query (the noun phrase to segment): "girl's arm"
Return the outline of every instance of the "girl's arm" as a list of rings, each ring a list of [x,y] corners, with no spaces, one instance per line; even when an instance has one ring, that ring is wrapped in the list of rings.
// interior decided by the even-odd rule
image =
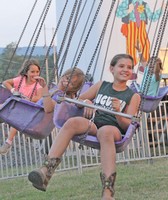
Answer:
[[[12,90],[14,85],[13,79],[9,79],[2,82],[2,83],[6,88],[12,92],[11,88]]]
[[[43,103],[44,111],[47,113],[53,112],[54,110],[54,109],[56,102],[52,99],[45,81],[44,78],[40,77],[36,77],[36,78],[38,81],[38,83],[43,87],[41,88],[37,91],[37,95],[41,96],[43,99]]]
[[[56,101],[55,101],[52,99],[48,89],[47,84],[43,89],[42,93],[43,99],[43,103],[45,112],[48,113],[55,111],[54,110],[55,104],[56,106]]]
[[[88,90],[79,96],[79,99],[84,100],[86,100],[87,99],[92,101],[96,96],[99,89],[102,83],[102,81],[100,81],[90,87]]]
[[[92,102],[95,98],[100,87],[102,83],[102,81],[100,81],[90,87],[87,91],[80,95],[79,98],[80,100],[84,100],[85,102],[85,103],[89,104],[93,104],[93,102]],[[84,109],[84,113],[83,115],[84,117],[89,119],[92,118],[94,111],[94,109],[86,107]]]
[[[33,95],[32,99],[31,100],[31,101],[36,103],[36,102],[42,98],[42,88],[41,88],[37,90],[36,95]]]
[[[134,116],[137,114],[139,107],[140,101],[141,99],[139,94],[135,93],[132,97],[131,100],[124,113]],[[128,119],[117,115],[115,116],[119,125],[122,129],[126,131],[131,122],[131,119]],[[120,110],[115,110],[118,112],[120,112]]]
[[[160,81],[160,77],[162,73],[163,67],[162,66],[162,62],[160,58],[157,58],[156,61],[154,69],[154,73],[155,75],[156,81]]]

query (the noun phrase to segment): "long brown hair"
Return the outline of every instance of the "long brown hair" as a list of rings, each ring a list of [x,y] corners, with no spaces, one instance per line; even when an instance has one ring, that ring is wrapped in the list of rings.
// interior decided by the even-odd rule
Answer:
[[[28,59],[30,60],[25,60],[24,63],[23,63],[21,68],[18,74],[19,75],[23,76],[27,76],[27,73],[30,68],[31,65],[34,65],[38,67],[39,71],[41,70],[40,67],[39,62],[35,59]]]

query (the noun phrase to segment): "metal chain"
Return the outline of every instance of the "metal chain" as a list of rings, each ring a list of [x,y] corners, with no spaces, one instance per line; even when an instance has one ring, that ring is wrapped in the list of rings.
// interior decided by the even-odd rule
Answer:
[[[70,15],[68,23],[65,31],[64,36],[62,40],[62,41],[57,57],[57,61],[56,62],[58,66],[58,62],[60,58],[60,56],[62,52],[63,48],[65,44],[66,39],[68,35],[69,30],[71,26],[72,20],[77,6],[78,0],[76,0],[73,6],[72,11]]]
[[[78,64],[79,61],[85,46],[89,37],[91,31],[98,15],[100,9],[103,2],[103,0],[101,0],[98,6],[94,17],[88,32],[85,39],[79,54],[76,62],[74,66],[76,67],[73,67],[73,71],[72,70],[71,76],[69,80],[69,84],[70,83],[73,73],[73,72],[75,69]],[[67,88],[64,93],[64,95],[65,95]],[[67,87],[68,89],[68,84]]]
[[[91,15],[93,11],[94,6],[96,2],[97,1],[93,1],[90,7],[90,10],[86,12],[88,12],[88,14],[84,27],[83,25],[83,30],[79,41],[75,52],[73,58],[71,65],[71,68],[73,68],[76,56],[77,56],[78,50],[79,49],[81,44],[83,40],[84,35],[90,19],[91,17]],[[84,5],[83,6],[82,10],[80,14],[80,18],[79,16],[78,20],[76,24],[76,28],[77,26],[78,25],[80,21],[79,21],[81,17],[83,12],[84,12],[84,8],[86,7],[87,3],[89,0],[86,0]]]
[[[31,46],[33,40],[37,31],[39,24],[40,26],[41,21],[46,9],[46,7],[48,3],[47,1],[42,12],[37,23],[36,27],[35,27],[34,31],[30,40],[27,48],[24,56],[23,61],[25,60],[29,52],[29,50]]]
[[[43,25],[48,12],[51,4],[52,0],[48,0],[48,4],[46,10],[44,14],[44,16],[40,25],[40,27],[36,37],[32,48],[30,53],[29,58],[31,58],[33,52],[36,45],[38,39],[41,32],[42,28]]]
[[[66,0],[66,2],[62,11],[56,27],[52,37],[52,39],[48,48],[44,61],[42,65],[42,68],[44,68],[45,64],[47,59],[52,46],[56,35],[59,27],[63,18],[66,8],[67,8],[68,0]],[[50,85],[50,84],[54,77],[55,73],[55,69],[57,69],[57,65],[55,64],[53,69],[54,73],[52,73],[52,76],[50,80],[51,80],[48,85]]]
[[[108,14],[103,28],[97,44],[94,52],[90,62],[88,68],[86,72],[86,76],[89,74],[91,67],[97,52],[102,39],[105,33],[109,20],[115,4],[116,0],[113,0],[111,4],[110,9]]]
[[[91,31],[93,27],[99,12],[102,4],[103,2],[103,0],[100,0],[100,2],[96,11],[95,15],[91,24],[88,32],[85,39],[80,51],[76,61],[74,65],[74,66],[78,66],[79,61],[83,52],[85,46],[89,37]]]
[[[31,50],[31,52],[29,56],[29,60],[31,57],[37,42],[39,36],[43,25],[48,12],[51,4],[52,0],[49,0],[46,10],[45,14],[44,12],[44,17],[41,24],[37,35],[35,41]],[[32,92],[31,97],[30,95],[30,100],[32,100],[32,98],[35,92],[36,87],[38,82],[37,81]]]
[[[36,32],[38,26],[45,11],[46,7],[48,3],[48,1],[45,5],[45,6],[39,20],[36,27],[34,32],[29,43],[28,48],[27,48],[24,56],[23,61],[24,62],[27,55],[32,41]],[[21,85],[23,81],[23,78],[25,77],[22,76],[18,86],[18,92],[20,89]]]
[[[156,62],[156,59],[158,56],[159,51],[163,37],[166,25],[168,18],[168,3],[167,1],[166,5],[161,22],[157,37],[154,49],[152,56],[152,59],[150,59],[149,64],[149,68],[144,85],[141,96],[141,101],[139,107],[138,111],[139,110],[143,110],[143,108],[145,101],[145,96],[147,93],[148,92],[152,77],[152,76],[154,72],[154,66]],[[141,113],[140,114],[141,116]]]
[[[63,68],[67,54],[70,46],[70,44],[72,40],[73,35],[75,31],[76,24],[80,9],[80,8],[82,4],[82,0],[80,0],[77,8],[77,11],[74,18],[74,22],[73,22],[70,34],[67,45],[65,49],[66,49],[64,55],[64,59],[63,60],[61,69],[59,75],[63,74],[62,73]]]
[[[101,42],[104,36],[109,20],[113,9],[115,4],[116,0],[113,0],[111,4],[110,9],[108,14],[103,28],[100,36],[95,49],[93,55],[91,59],[88,67],[86,73],[86,77],[89,73],[91,68],[97,52]],[[77,99],[79,97],[81,92],[82,88],[81,88],[78,93]]]
[[[94,119],[96,111],[95,109],[95,111],[92,116],[92,117],[88,122],[89,124],[87,129],[85,133],[81,135],[78,136],[78,137],[80,141],[79,149],[81,149],[84,144],[85,144],[86,138],[88,135],[91,128],[93,121],[94,123]]]
[[[40,25],[40,27],[36,37],[32,48],[28,59],[29,61],[31,57],[35,47],[38,39],[41,32],[42,27],[44,23],[46,17],[50,7],[52,0],[48,0],[47,4],[48,2],[48,4],[46,8],[46,10],[44,14],[44,16]],[[35,91],[36,85],[37,87],[37,81],[33,89],[32,93],[30,97],[30,101],[31,101]],[[18,87],[18,92],[20,88],[23,81],[24,76],[22,76]],[[25,71],[27,70],[26,68]]]
[[[27,20],[23,29],[20,36],[15,48],[9,62],[8,66],[5,71],[3,76],[1,77],[5,78],[5,76],[8,72],[9,69],[14,56],[18,48],[20,42],[26,29],[31,16],[34,10],[38,0],[36,0],[32,8]]]

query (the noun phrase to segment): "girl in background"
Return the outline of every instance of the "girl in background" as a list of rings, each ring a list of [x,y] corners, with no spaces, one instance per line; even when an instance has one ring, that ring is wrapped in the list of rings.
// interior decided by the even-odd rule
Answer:
[[[39,77],[40,73],[40,66],[37,60],[33,59],[29,59],[31,60],[26,60],[23,64],[22,68],[18,76],[14,78],[3,81],[3,85],[9,90],[10,90],[12,94],[18,93],[18,92],[22,95],[27,99],[32,101],[33,102],[37,102],[42,96],[42,88],[38,82],[36,78]],[[0,153],[1,155],[5,155],[11,149],[13,140],[16,134],[17,134],[17,130],[15,128],[11,127],[10,128],[10,129],[8,137],[4,144],[0,147]]]
[[[157,96],[158,94],[160,83],[160,82],[162,78],[162,72],[163,68],[162,66],[162,62],[160,58],[151,57],[149,61],[145,60],[145,58],[143,56],[141,51],[140,50],[139,44],[136,44],[138,45],[134,47],[137,49],[139,56],[140,62],[143,68],[144,68],[144,72],[142,81],[140,86],[138,85],[137,84],[138,90],[138,92],[143,93],[145,93],[145,95],[153,96]],[[149,72],[149,64],[152,59],[154,59],[154,65],[152,70],[153,72],[153,74],[149,73],[151,74],[148,76]],[[146,84],[149,84],[149,86],[147,89]]]

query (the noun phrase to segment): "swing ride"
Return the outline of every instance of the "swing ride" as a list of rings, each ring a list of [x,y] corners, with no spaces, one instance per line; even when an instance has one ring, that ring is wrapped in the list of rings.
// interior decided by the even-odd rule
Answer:
[[[61,35],[59,31],[62,33],[62,29],[60,29],[64,16],[66,12],[70,13],[69,19],[66,26],[64,26],[64,33],[62,40],[58,40],[58,50],[57,59],[52,74],[55,75],[55,70],[60,77],[65,65],[70,65],[66,63],[71,63],[71,69],[75,66],[82,65],[83,59],[90,60],[89,61],[86,71],[86,77],[90,72],[94,78],[101,77],[97,79],[103,79],[105,75],[103,74],[105,63],[108,59],[106,55],[110,54],[110,45],[112,38],[112,34],[116,18],[114,10],[119,6],[119,1],[112,1],[104,21],[104,24],[99,34],[94,35],[93,27],[96,27],[97,19],[102,13],[101,7],[104,6],[102,0],[100,0],[98,6],[96,1],[93,1],[88,13],[89,13],[88,18],[83,14],[85,9],[88,9],[88,0],[83,5],[81,1],[75,1],[73,6],[71,2],[70,8],[72,7],[71,14],[67,9],[69,2],[66,1],[59,18],[58,23],[50,43],[44,62],[44,65],[54,40],[56,34]],[[38,139],[42,139],[46,137],[50,134],[54,127],[53,121],[53,113],[45,113],[43,107],[37,104],[19,97],[14,96],[2,86],[0,88],[1,95],[0,96],[0,103],[2,104],[0,108],[0,121],[2,121],[33,138]],[[146,95],[153,72],[154,61],[150,61],[149,66],[150,70],[148,75],[149,81],[145,83],[145,87],[141,94],[141,103],[139,109],[140,112],[151,112],[155,110],[162,99],[168,92],[168,87],[160,87],[158,96],[152,97]],[[54,116],[57,120],[57,128],[62,127],[65,121],[69,118],[75,116],[82,116],[83,109],[79,109],[73,104],[77,103],[64,97],[64,99],[56,106],[57,114]],[[167,2],[160,21],[158,21],[157,27],[153,41],[150,56],[158,57],[159,52],[165,32],[168,15],[168,4]],[[139,123],[134,116],[128,116],[124,115],[125,117],[129,117],[132,121],[122,140],[116,143],[116,151],[121,152],[124,150],[131,140],[136,131],[139,126]],[[84,134],[84,137],[75,136],[72,140],[99,150],[100,146],[96,137],[90,135]],[[51,1],[47,1],[44,11],[40,18],[40,27],[36,29],[37,33],[33,47],[35,46],[49,8]],[[84,50],[88,51],[87,45],[89,44],[89,40],[96,40],[94,45],[95,49],[92,48],[92,55],[89,50],[90,56],[86,59],[86,56],[81,55],[85,53]],[[85,22],[84,27],[80,37],[76,35],[79,35],[78,28],[82,31],[80,22],[84,16]],[[136,83],[135,80],[130,87],[137,93]],[[70,48],[75,41],[76,51]],[[34,47],[28,57],[31,58]],[[103,66],[102,69],[97,68],[98,65]],[[6,71],[8,71],[11,63],[11,61]],[[109,29],[110,32],[107,36],[106,34]],[[102,52],[102,48],[107,50]],[[122,116],[123,112],[118,114]],[[32,39],[32,41],[35,34],[34,32]],[[53,81],[54,76],[50,79]],[[90,105],[84,104],[85,107]],[[72,56],[72,52],[76,53]],[[67,57],[70,53],[70,58]],[[92,30],[94,37],[92,36]],[[105,47],[104,44],[108,44]],[[100,107],[95,109],[101,109]],[[104,112],[108,112],[105,109]],[[26,118],[22,116],[27,116]],[[31,43],[29,45],[30,48]],[[143,46],[142,51],[143,53]]]
[[[118,141],[114,144],[116,144],[116,152],[118,153],[123,151],[130,142],[137,129],[139,126],[139,119],[133,116],[122,113],[120,113],[102,108],[103,107],[98,107],[91,104],[87,104],[83,102],[77,100],[71,99],[64,97],[59,97],[58,100],[58,102],[62,102],[56,106],[56,111],[57,115],[54,116],[54,120],[57,128],[61,128],[63,125],[69,118],[77,116],[83,116],[83,109],[77,107],[76,105],[86,106],[97,110],[103,111],[107,113],[118,115],[128,118],[132,120],[132,122],[129,126],[124,136],[121,141]],[[72,140],[81,144],[81,145],[85,145],[92,148],[99,149],[100,149],[100,145],[98,140],[96,136],[88,135],[89,134],[85,134],[81,136],[75,136]]]

